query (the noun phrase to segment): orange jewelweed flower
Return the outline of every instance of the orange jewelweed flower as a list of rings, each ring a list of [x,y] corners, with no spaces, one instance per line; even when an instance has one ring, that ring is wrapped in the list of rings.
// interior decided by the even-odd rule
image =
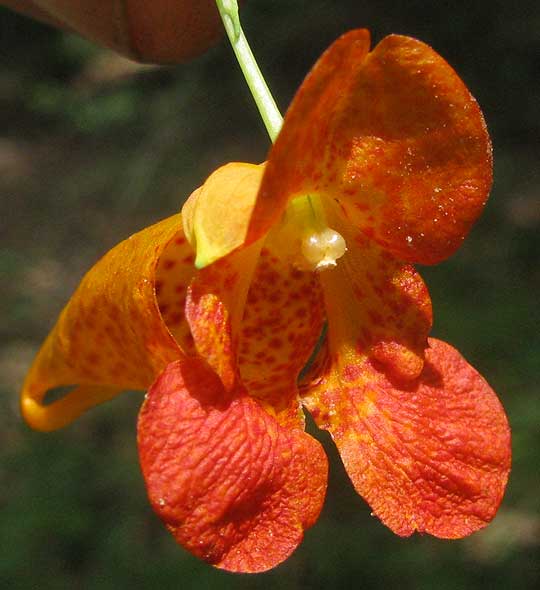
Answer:
[[[490,522],[502,499],[510,465],[510,434],[503,408],[485,380],[448,344],[428,337],[433,318],[428,290],[411,263],[437,263],[455,252],[483,208],[491,183],[491,148],[483,117],[476,102],[451,67],[427,45],[408,37],[388,36],[369,53],[369,33],[360,29],[344,35],[326,51],[298,90],[265,167],[234,162],[219,169],[189,198],[182,212],[138,233],[114,248],[86,275],[35,360],[22,392],[22,412],[30,425],[44,431],[64,426],[90,407],[126,389],[149,389],[137,425],[140,461],[152,506],[181,545],[215,566],[237,572],[261,572],[278,564],[295,549],[321,510],[327,482],[327,461],[320,444],[305,432],[302,405],[332,435],[354,486],[381,520],[400,536],[422,531],[443,538],[462,538]],[[308,373],[298,384],[298,377],[314,349],[326,320],[329,334]],[[48,405],[43,402],[47,389],[66,384],[77,385],[66,397]]]

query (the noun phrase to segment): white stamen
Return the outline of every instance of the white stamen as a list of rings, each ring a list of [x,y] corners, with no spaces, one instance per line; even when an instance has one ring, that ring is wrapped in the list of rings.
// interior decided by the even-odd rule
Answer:
[[[309,263],[313,269],[321,270],[327,268],[336,266],[336,261],[344,255],[347,250],[346,242],[340,234],[331,228],[326,227],[320,231],[311,233],[305,236],[302,241],[301,248],[303,256]]]

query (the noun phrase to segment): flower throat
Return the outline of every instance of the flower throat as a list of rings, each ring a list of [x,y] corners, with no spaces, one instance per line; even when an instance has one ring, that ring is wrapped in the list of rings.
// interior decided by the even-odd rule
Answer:
[[[304,195],[291,200],[278,227],[274,230],[272,238],[274,245],[283,256],[290,259],[292,264],[301,270],[313,271],[335,267],[338,259],[344,255],[347,249],[345,240],[339,233],[327,225],[323,208],[319,196],[309,195]]]

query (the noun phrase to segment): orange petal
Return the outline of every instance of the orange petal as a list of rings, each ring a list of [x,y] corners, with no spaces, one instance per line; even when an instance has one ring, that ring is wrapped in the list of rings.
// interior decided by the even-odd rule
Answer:
[[[185,235],[196,251],[196,265],[201,269],[190,286],[187,297],[186,314],[197,352],[205,359],[221,379],[225,388],[228,392],[235,387],[239,377],[237,363],[237,348],[239,333],[247,295],[262,244],[257,242],[249,247],[237,250],[244,243],[248,224],[264,167],[241,163],[230,163],[218,169],[189,198],[182,210]]]
[[[426,286],[417,271],[411,265],[397,260],[388,252],[348,225],[341,223],[332,208],[325,208],[329,224],[340,232],[346,241],[348,249],[335,268],[320,273],[329,324],[330,354],[345,359],[350,356],[355,362],[359,355],[366,356],[380,363],[391,378],[408,381],[417,377],[422,370],[427,339],[432,323],[431,301]],[[356,371],[352,362],[350,371]]]
[[[504,411],[495,394],[481,376],[448,344],[430,338],[430,347],[426,351],[426,364],[420,377],[408,386],[399,386],[379,371],[366,359],[358,358],[354,375],[342,365],[336,364],[307,399],[308,406],[319,424],[330,431],[337,445],[348,473],[356,489],[367,501],[376,515],[398,535],[409,536],[415,531],[426,532],[441,538],[457,538],[465,536],[485,526],[494,516],[502,499],[510,466],[510,432]]]
[[[227,391],[234,388],[239,378],[251,395],[258,398],[266,410],[277,418],[281,423],[303,427],[304,419],[299,402],[296,382],[299,373],[309,358],[319,336],[323,323],[324,307],[317,277],[314,273],[297,271],[282,254],[283,246],[278,247],[269,237],[261,248],[261,241],[235,252],[198,272],[189,289],[186,312],[197,351],[219,375]]]
[[[161,256],[166,249],[181,247],[174,242],[181,237],[181,216],[175,215],[132,236],[111,250],[87,274],[63,311],[37,356],[27,376],[21,395],[22,412],[29,425],[39,430],[51,430],[70,423],[82,412],[126,389],[146,389],[167,364],[183,356],[182,351],[168,329],[159,311],[155,293],[156,265],[160,264],[162,287],[167,281],[167,256],[160,262]],[[44,399],[46,392],[55,387],[81,385],[59,401],[46,405]]]
[[[317,341],[323,323],[323,306],[320,290],[315,273],[295,271],[291,265],[290,254],[279,233],[269,235],[262,246],[262,240],[241,249],[262,171],[262,166],[235,163],[219,168],[203,185],[192,194],[182,211],[186,234],[197,247],[197,259],[203,258],[205,268],[200,270],[190,287],[187,300],[186,313],[197,351],[218,374],[227,390],[234,388],[239,378],[252,396],[259,398],[266,409],[283,424],[302,426],[304,421],[298,398],[296,379]],[[231,218],[231,223],[223,224],[224,217]]]
[[[199,271],[193,280],[188,290],[185,312],[197,353],[204,358],[220,378],[226,390],[230,391],[236,386],[238,378],[236,351],[241,320],[249,287],[260,249],[260,243],[256,243],[251,246],[228,256]]]
[[[169,365],[149,391],[139,417],[138,440],[141,465],[152,506],[179,543],[194,554],[217,567],[234,572],[258,572],[270,569],[287,558],[302,540],[303,534],[317,519],[324,499],[327,475],[327,460],[319,443],[299,429],[284,429],[254,401],[239,391],[227,395],[220,380],[201,360],[193,359]]]
[[[452,254],[462,241],[484,206],[492,181],[491,145],[481,112],[476,102],[452,68],[428,46],[414,39],[395,35],[387,37],[368,55],[369,33],[360,30],[350,32],[336,41],[319,60],[300,88],[287,113],[282,130],[270,154],[249,232],[250,240],[260,236],[279,218],[288,200],[299,195],[316,194],[338,201],[347,219],[399,258],[411,262],[434,263]]]
[[[194,251],[180,228],[178,232],[167,245],[158,259],[155,274],[155,292],[160,313],[167,327],[184,352],[188,354],[195,354],[195,348],[192,336],[185,315],[186,296],[188,287],[196,271],[194,264]]]
[[[201,54],[219,39],[223,28],[214,0],[156,0],[149,2],[142,0],[113,0],[106,2],[95,0],[8,0],[8,6],[23,13],[57,25],[60,23],[90,39],[129,57],[142,61],[158,63],[177,63]]]
[[[250,395],[259,399],[265,409],[270,412],[283,424],[303,426],[304,418],[298,398],[297,379],[300,372],[310,357],[320,335],[324,320],[324,305],[318,277],[315,273],[296,270],[278,253],[272,240],[267,238],[253,276],[243,316],[238,345],[238,365],[242,380]]]
[[[182,210],[186,237],[196,251],[196,267],[202,268],[225,256],[244,244],[250,219],[264,167],[260,165],[234,162],[224,165],[211,174],[204,184],[191,195]]]
[[[321,179],[325,173],[324,162],[329,143],[333,110],[340,108],[342,93],[347,89],[355,70],[359,69],[369,51],[370,39],[368,30],[355,30],[345,35],[332,44],[315,64],[297,92],[285,116],[282,128],[270,152],[249,228],[248,241],[257,239],[266,233],[270,227],[279,221],[290,199],[302,195],[307,195],[317,179]]]

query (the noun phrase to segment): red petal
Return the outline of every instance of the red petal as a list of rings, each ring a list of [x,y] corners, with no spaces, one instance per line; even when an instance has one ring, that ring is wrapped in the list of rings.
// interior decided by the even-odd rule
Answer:
[[[347,219],[399,258],[411,262],[434,263],[452,254],[462,241],[484,206],[491,185],[492,169],[490,140],[478,105],[454,70],[431,48],[417,40],[395,35],[387,37],[368,55],[369,39],[368,31],[352,31],[339,39],[325,52],[301,86],[287,113],[282,130],[270,154],[248,234],[253,239],[263,234],[280,216],[289,199],[297,195],[316,194],[339,202]]]
[[[327,476],[327,460],[319,443],[300,430],[283,428],[253,400],[239,392],[231,398],[225,392],[221,381],[201,360],[188,360],[170,364],[150,389],[139,417],[138,436],[140,459],[152,506],[180,544],[197,556],[220,568],[237,572],[259,572],[272,568],[288,557],[302,540],[304,530],[316,521],[323,503]]]
[[[354,380],[343,371],[343,367],[335,366],[307,401],[319,424],[330,431],[337,445],[348,473],[356,489],[368,502],[377,516],[398,535],[407,536],[415,531],[426,532],[441,538],[457,538],[465,536],[485,526],[494,516],[502,499],[510,467],[510,432],[505,413],[495,394],[481,376],[448,344],[430,338],[430,347],[426,351],[426,364],[420,378],[409,386],[399,386],[364,360],[359,368],[362,378]]]

